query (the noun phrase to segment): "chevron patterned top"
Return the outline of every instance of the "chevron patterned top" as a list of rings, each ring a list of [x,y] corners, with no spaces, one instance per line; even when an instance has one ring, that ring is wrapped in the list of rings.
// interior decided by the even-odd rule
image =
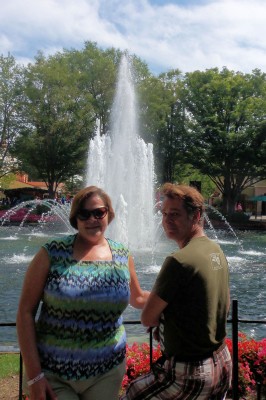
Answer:
[[[128,305],[130,292],[129,285],[130,274],[128,267],[129,250],[120,243],[107,239],[112,253],[112,261],[76,261],[73,257],[73,246],[76,235],[70,235],[59,239],[55,239],[44,245],[50,258],[50,270],[44,291],[40,314],[36,325],[38,348],[43,369],[57,374],[66,379],[79,380],[105,373],[123,361],[125,356],[126,338],[125,329],[122,323],[122,313]]]

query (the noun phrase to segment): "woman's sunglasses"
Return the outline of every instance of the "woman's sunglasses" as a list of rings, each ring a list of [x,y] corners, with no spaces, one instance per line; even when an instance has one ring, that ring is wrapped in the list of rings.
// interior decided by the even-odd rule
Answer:
[[[108,208],[104,206],[94,209],[95,210],[80,209],[77,214],[77,218],[82,221],[88,220],[92,215],[95,219],[102,219],[106,216],[108,212]]]

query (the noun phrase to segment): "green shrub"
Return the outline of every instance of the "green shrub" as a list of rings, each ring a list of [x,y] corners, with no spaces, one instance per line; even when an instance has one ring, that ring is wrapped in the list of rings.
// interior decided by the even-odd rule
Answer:
[[[46,213],[50,211],[50,209],[47,205],[41,204],[39,204],[33,209],[32,213],[34,214],[41,215],[44,213]]]
[[[227,217],[227,220],[230,222],[244,223],[248,222],[250,217],[243,212],[236,212]]]

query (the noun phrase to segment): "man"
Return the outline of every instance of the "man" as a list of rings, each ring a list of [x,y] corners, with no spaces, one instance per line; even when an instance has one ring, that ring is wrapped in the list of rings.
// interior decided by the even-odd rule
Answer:
[[[204,232],[202,220],[204,209],[204,201],[202,195],[194,188],[188,186],[166,183],[162,189],[163,196],[162,209],[162,224],[168,238],[174,240],[180,249],[166,258],[147,302],[143,310],[141,319],[144,326],[156,327],[156,333],[159,337],[162,353],[162,357],[154,364],[150,373],[140,377],[132,382],[123,398],[128,400],[163,399],[224,399],[231,383],[232,365],[229,351],[225,343],[226,331],[226,320],[230,304],[228,265],[225,257],[219,245],[207,238]]]

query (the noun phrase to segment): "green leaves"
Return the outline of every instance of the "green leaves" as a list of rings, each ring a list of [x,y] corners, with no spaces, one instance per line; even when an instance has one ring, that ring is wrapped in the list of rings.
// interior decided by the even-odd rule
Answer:
[[[266,175],[264,148],[266,139],[263,123],[266,113],[266,75],[258,71],[251,74],[236,73],[225,68],[220,72],[216,69],[207,70],[203,72],[198,71],[187,73],[184,80],[183,93],[184,104],[187,112],[186,124],[187,128],[184,140],[187,145],[183,158],[184,162],[189,162],[203,173],[208,175],[215,182],[219,185],[222,177],[224,184],[222,191],[223,195],[228,199],[226,212],[233,210],[234,203],[242,190],[249,186],[253,181],[263,179]]]

